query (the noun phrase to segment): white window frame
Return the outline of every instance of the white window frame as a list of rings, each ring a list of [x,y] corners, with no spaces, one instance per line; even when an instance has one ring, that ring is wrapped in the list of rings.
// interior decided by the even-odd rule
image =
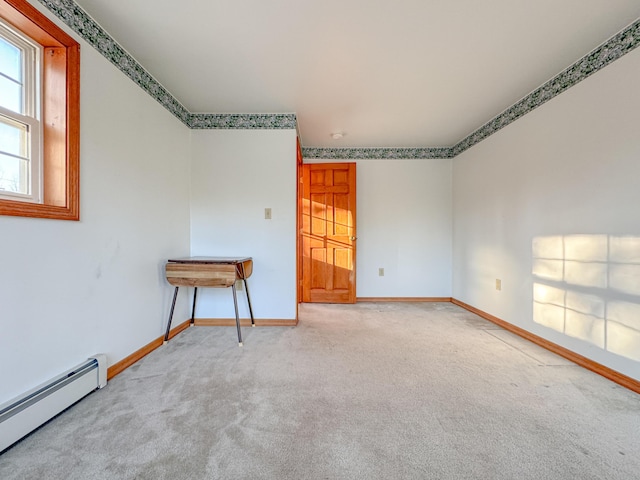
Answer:
[[[26,178],[27,186],[27,193],[13,192],[0,189],[0,199],[15,200],[34,203],[42,203],[43,180],[42,175],[42,124],[40,120],[42,91],[41,66],[43,50],[40,45],[14,29],[0,19],[0,35],[4,40],[18,48],[22,53],[22,80],[23,90],[21,112],[16,112],[0,106],[0,116],[4,118],[6,122],[25,126],[27,130],[26,158],[20,157],[28,161],[27,171],[23,172]]]

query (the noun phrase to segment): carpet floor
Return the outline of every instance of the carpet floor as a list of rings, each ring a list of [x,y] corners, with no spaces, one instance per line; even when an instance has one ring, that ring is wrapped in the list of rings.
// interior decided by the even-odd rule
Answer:
[[[110,381],[106,388],[96,391],[0,455],[0,479],[28,479],[307,479],[607,479],[640,479],[640,396],[522,339],[450,303],[363,303],[354,305],[302,304],[298,327],[243,328],[244,348],[238,348],[235,327],[191,327]]]

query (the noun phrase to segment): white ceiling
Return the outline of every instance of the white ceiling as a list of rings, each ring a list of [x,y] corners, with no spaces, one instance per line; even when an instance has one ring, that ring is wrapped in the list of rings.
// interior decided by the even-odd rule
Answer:
[[[451,146],[640,17],[640,0],[329,0],[75,0],[92,17],[192,113],[296,113],[304,147],[426,147]],[[331,132],[345,132],[342,140],[332,140]]]

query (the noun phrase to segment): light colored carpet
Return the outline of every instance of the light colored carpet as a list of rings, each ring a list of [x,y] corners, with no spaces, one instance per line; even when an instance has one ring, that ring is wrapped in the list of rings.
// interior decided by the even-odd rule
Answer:
[[[105,389],[97,391],[0,456],[1,479],[425,479],[640,479],[640,396],[517,337],[452,304],[389,304],[364,303],[353,305],[302,305],[299,327],[244,328],[245,347],[237,347],[235,328],[192,327],[112,380]]]

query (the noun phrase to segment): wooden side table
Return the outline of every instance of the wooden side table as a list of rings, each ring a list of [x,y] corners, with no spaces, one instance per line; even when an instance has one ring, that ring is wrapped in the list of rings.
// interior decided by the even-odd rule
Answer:
[[[178,292],[180,286],[194,287],[194,293],[190,323],[194,323],[195,310],[198,287],[232,288],[239,346],[243,346],[238,309],[236,288],[235,286],[236,280],[243,280],[245,288],[251,320],[251,326],[255,327],[247,280],[252,274],[253,266],[252,257],[215,257],[196,256],[168,260],[165,267],[167,281],[175,287],[169,318],[164,339],[165,344],[168,340],[171,324]]]

